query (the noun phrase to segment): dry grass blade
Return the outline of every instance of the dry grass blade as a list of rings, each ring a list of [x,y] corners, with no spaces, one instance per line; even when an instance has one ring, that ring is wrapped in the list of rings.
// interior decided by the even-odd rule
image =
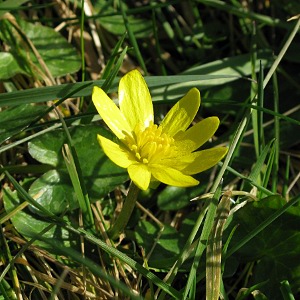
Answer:
[[[206,254],[207,255],[206,262],[206,300],[215,300],[219,299],[220,288],[221,270],[222,239],[223,230],[230,210],[230,202],[231,192],[229,191],[224,193],[218,206],[214,223],[211,233],[209,237],[208,242]]]

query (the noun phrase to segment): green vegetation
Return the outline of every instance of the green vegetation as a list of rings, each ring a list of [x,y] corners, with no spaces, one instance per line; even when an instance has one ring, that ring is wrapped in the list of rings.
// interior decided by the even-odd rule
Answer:
[[[176,0],[172,1],[90,1],[68,0],[45,1],[8,0],[0,2],[0,215],[1,224],[0,245],[0,299],[196,299],[271,299],[298,299],[300,295],[300,162],[299,157],[300,133],[300,55],[299,19],[300,5],[297,1]],[[122,209],[130,184],[127,171],[110,161],[98,144],[97,134],[113,140],[114,136],[97,113],[91,98],[93,87],[100,86],[117,104],[119,79],[133,69],[138,69],[144,76],[153,100],[155,124],[159,124],[173,105],[195,86],[201,91],[201,106],[193,124],[211,116],[217,116],[221,122],[215,134],[201,149],[226,146],[229,151],[222,161],[210,169],[194,176],[201,184],[188,188],[160,185],[140,192],[133,212],[123,233],[113,239],[109,233]]]

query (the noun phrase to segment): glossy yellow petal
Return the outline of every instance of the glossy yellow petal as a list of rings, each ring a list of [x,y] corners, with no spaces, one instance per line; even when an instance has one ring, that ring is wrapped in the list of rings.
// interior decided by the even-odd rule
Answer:
[[[226,154],[228,150],[228,148],[224,147],[215,147],[217,148],[213,148],[196,152],[192,153],[195,157],[194,161],[182,170],[183,174],[191,175],[199,173],[208,169],[217,164]]]
[[[119,85],[119,93],[118,91],[120,109],[123,114],[128,122],[132,130],[134,130],[136,125],[140,123],[143,127],[142,130],[149,126],[150,122],[153,122],[153,106],[150,93],[146,83],[141,73],[137,70],[131,71],[121,78]]]
[[[193,152],[201,146],[206,142],[213,136],[217,129],[219,125],[219,119],[216,117],[209,117],[199,122],[184,132],[179,132],[174,138],[176,142],[176,146],[185,151],[189,152]]]
[[[186,187],[193,186],[199,184],[199,181],[190,176],[185,175],[181,172],[173,168],[159,165],[151,165],[149,167],[152,174],[156,179],[166,184],[174,186],[182,187]]]
[[[124,116],[119,109],[115,104],[107,95],[102,89],[98,87],[93,87],[92,99],[94,104],[98,112],[104,121],[107,125],[119,139],[123,139],[125,136],[124,131],[130,133],[131,133],[131,128]]]
[[[109,158],[111,160],[117,165],[123,168],[128,168],[131,164],[136,162],[132,154],[124,149],[119,145],[104,137],[100,135],[97,135],[97,137],[98,141],[104,152]]]
[[[134,164],[133,164],[128,167],[128,172],[131,179],[135,184],[138,187],[142,190],[144,190],[148,189],[150,183],[151,177],[151,173],[147,167],[146,165],[138,163]]]
[[[177,156],[171,156],[162,158],[153,164],[160,165],[161,165],[162,168],[167,167],[169,167],[177,170],[181,170],[185,168],[194,161],[195,157],[194,153],[186,153],[181,152],[183,153],[177,153]]]
[[[200,93],[198,89],[192,88],[184,97],[175,104],[167,114],[163,120],[160,126],[163,130],[163,132],[167,134],[172,137],[180,131],[185,131],[193,120],[199,108],[200,104]]]

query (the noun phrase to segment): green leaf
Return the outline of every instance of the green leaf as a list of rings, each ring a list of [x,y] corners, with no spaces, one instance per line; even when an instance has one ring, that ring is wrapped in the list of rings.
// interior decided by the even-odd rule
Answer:
[[[80,58],[77,52],[68,41],[52,28],[40,25],[41,24],[33,24],[25,22],[20,20],[20,24],[26,35],[33,43],[40,54],[44,60],[51,73],[53,77],[59,76],[63,76],[69,73],[73,73],[78,71],[81,67],[81,63]],[[34,56],[33,60],[37,65],[38,63]]]
[[[27,238],[33,238],[48,226],[52,224],[43,218],[38,217],[25,208],[25,209],[19,211],[13,215],[10,219],[18,232]],[[62,228],[58,225],[54,225],[50,230],[43,234],[43,237],[58,240],[62,242],[66,247],[70,247],[71,244],[74,245],[75,240],[70,238],[70,233],[66,230]],[[4,206],[7,213],[9,213],[20,205],[22,201],[20,199],[16,191],[12,191],[8,188],[3,190],[3,194]],[[35,243],[49,250],[49,247],[46,243],[40,242]]]
[[[66,141],[63,130],[59,129],[61,130],[56,130],[45,134],[40,137],[34,139],[28,143],[28,149],[29,153],[32,157],[38,161],[43,164],[47,164],[56,167],[63,165],[63,159],[61,151],[63,145]]]
[[[99,23],[108,31],[113,34],[118,35],[123,35],[126,30],[123,17],[120,15],[114,15],[112,16],[102,17],[99,19]],[[137,18],[132,16],[128,16],[128,20],[130,24],[131,29],[135,35],[136,38],[144,38],[149,37],[152,31],[152,25],[150,20],[149,19],[145,19]]]
[[[65,173],[60,171],[54,170],[50,170],[34,181],[29,190],[29,194],[40,204],[45,208],[55,214],[58,215],[68,210],[72,210],[78,207],[77,199],[71,184],[69,176]],[[29,204],[29,209],[35,213],[44,216],[42,212]]]
[[[69,73],[73,73],[79,70],[81,66],[80,58],[77,52],[72,45],[68,43],[66,39],[53,29],[39,24],[33,24],[18,18],[18,24],[25,35],[31,41],[52,75],[54,77],[59,76],[63,76]],[[22,37],[10,23],[6,20],[0,20],[1,30],[0,37],[6,43],[11,46],[11,53],[20,64],[27,56],[29,52],[30,55],[30,60],[45,74],[44,68],[40,64],[36,56]],[[14,40],[11,39],[13,35]],[[17,50],[15,43],[17,44]]]
[[[28,104],[24,104],[26,105],[21,105],[7,108],[7,109],[0,112],[0,144],[12,136],[21,132],[25,128],[41,114],[46,109],[45,106],[36,106]]]
[[[190,200],[198,195],[199,195],[205,191],[205,185],[201,184],[199,186],[191,188],[183,188],[171,186],[168,186],[158,195],[157,204],[160,209],[166,211],[170,210],[173,211],[177,211],[177,210],[187,206],[191,203]]]
[[[288,279],[293,290],[300,289],[300,281],[299,277],[300,267],[299,255],[300,251],[300,234],[299,230],[300,214],[300,205],[290,208],[281,216],[273,222],[252,239],[236,253],[240,261],[245,263],[254,261],[258,261],[253,271],[252,279],[249,284],[253,285],[269,280],[260,290],[266,294],[269,299],[281,299],[279,287],[282,280]],[[258,202],[253,202],[248,204],[233,215],[233,220],[228,231],[235,225],[239,225],[231,241],[231,245],[235,244],[286,203],[280,196],[270,196]]]
[[[47,205],[50,211],[56,214],[61,213],[68,207],[71,209],[77,208],[78,204],[72,189],[71,181],[66,177],[68,177],[62,154],[62,146],[66,141],[66,137],[63,130],[56,130],[34,139],[28,143],[28,150],[32,157],[44,164],[50,164],[57,170],[48,172],[34,182],[30,189],[30,195],[36,199],[40,204]],[[117,166],[108,159],[99,145],[97,139],[97,133],[112,138],[112,134],[100,126],[90,125],[85,126],[76,126],[70,130],[72,138],[78,157],[86,187],[91,200],[97,200],[104,196],[115,188],[116,186],[121,184],[128,178],[127,171]]]
[[[7,0],[5,1],[0,3],[0,18],[6,13],[9,11],[14,10],[16,10],[20,8],[18,7],[24,3],[28,2],[28,0]]]
[[[18,63],[15,59],[13,55],[10,53],[4,52],[0,52],[0,80],[3,80],[8,79],[12,77],[17,74],[26,74],[26,72],[20,67]]]
[[[170,226],[165,225],[163,230],[160,230],[159,227],[147,221],[144,220],[139,222],[135,229],[135,236],[139,245],[142,246],[147,256],[151,251],[151,255],[148,264],[151,267],[158,268],[160,269],[164,267],[166,268],[172,265],[178,257],[182,248],[184,244],[184,235],[178,233],[176,229]]]
[[[126,30],[123,17],[106,1],[94,1],[94,7],[95,13],[100,13],[101,17],[97,19],[100,25],[104,27],[107,31],[115,35],[123,35]],[[133,32],[136,38],[144,38],[148,37],[152,32],[152,24],[149,18],[140,18],[135,15],[129,15],[128,20],[130,24],[131,29]],[[105,15],[102,15],[101,11],[105,12]],[[125,6],[125,1],[121,4]]]

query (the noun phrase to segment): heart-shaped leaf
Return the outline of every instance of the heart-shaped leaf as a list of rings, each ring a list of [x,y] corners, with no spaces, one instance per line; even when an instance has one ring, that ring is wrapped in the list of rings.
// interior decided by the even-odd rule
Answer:
[[[74,246],[76,242],[76,239],[70,235],[70,233],[58,225],[49,222],[44,219],[46,218],[41,218],[36,215],[32,214],[28,208],[19,211],[13,215],[10,219],[18,232],[27,238],[33,238],[37,235],[48,226],[53,225],[48,231],[43,234],[43,237],[57,240],[64,244],[66,248],[67,247]],[[22,201],[20,199],[16,191],[12,191],[8,188],[3,190],[3,197],[5,209],[7,213],[9,213],[20,205]],[[52,251],[56,251],[53,249],[49,249],[49,245],[39,241],[36,241],[35,244]],[[67,219],[69,217],[64,217]]]
[[[65,211],[74,209],[78,208],[77,199],[73,189],[71,183],[69,176],[64,172],[59,171],[55,170],[50,170],[34,181],[29,190],[29,194],[35,199],[36,199],[38,203],[43,205],[43,207],[55,214],[58,215]],[[41,211],[30,205],[29,208],[34,212],[41,215]]]
[[[282,299],[281,294],[279,289],[281,281],[288,280],[292,288],[296,290],[300,288],[300,281],[299,277],[300,267],[300,233],[299,229],[300,219],[300,206],[296,206],[288,209],[282,216],[278,218],[263,230],[238,251],[235,255],[240,261],[245,263],[255,261],[257,262],[253,270],[253,275],[249,284],[253,285],[267,281],[267,283],[261,287],[261,291],[266,294],[269,299]],[[232,225],[239,225],[230,243],[232,246],[236,243],[285,204],[285,200],[278,196],[270,196],[258,202],[253,202],[248,204],[234,214],[231,226],[229,226],[229,232]]]
[[[53,77],[61,76],[78,71],[81,66],[80,57],[75,49],[60,33],[56,32],[53,28],[47,27],[37,23],[33,24],[17,18],[18,25],[24,34],[32,43],[48,69]],[[40,73],[33,70],[28,61],[28,53],[30,56],[30,60],[39,70],[41,72],[45,74],[45,68],[40,63],[36,55],[25,40],[9,21],[4,19],[0,21],[0,37],[4,42],[10,46],[10,54],[13,56],[14,60],[10,59],[6,64],[6,68],[8,67],[7,63],[13,64],[15,72],[19,69],[25,71],[30,76],[32,71],[36,74]],[[10,74],[6,73],[6,77]]]
[[[49,171],[33,183],[29,191],[30,195],[36,199],[41,205],[46,205],[49,210],[56,214],[62,213],[66,208],[73,209],[78,207],[77,201],[63,160],[62,151],[62,145],[68,141],[63,130],[56,130],[34,139],[28,143],[28,150],[32,157],[42,163],[52,165],[56,171]],[[112,134],[100,126],[90,125],[85,126],[76,126],[70,130],[73,142],[79,161],[82,173],[89,197],[93,201],[99,199],[111,191],[117,186],[121,184],[128,178],[127,171],[117,166],[109,160],[100,147],[97,140],[97,133],[112,138]]]

